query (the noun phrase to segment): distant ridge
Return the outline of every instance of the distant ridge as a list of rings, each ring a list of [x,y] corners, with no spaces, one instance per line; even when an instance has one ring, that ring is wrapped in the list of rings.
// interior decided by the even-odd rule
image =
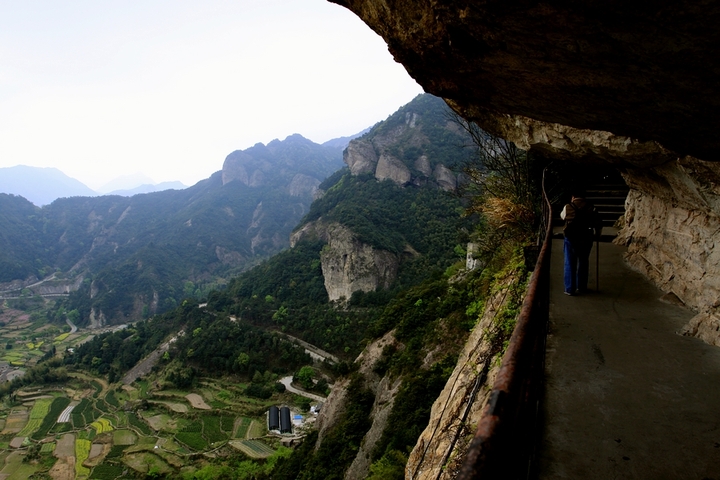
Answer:
[[[338,148],[345,149],[348,145],[350,141],[361,136],[370,131],[372,127],[369,127],[356,134],[344,137],[335,138],[328,141],[322,144],[322,146],[334,148]]]
[[[173,181],[171,182],[162,182],[158,184],[144,184],[131,189],[127,189],[115,190],[107,193],[106,195],[117,195],[129,197],[138,194],[150,193],[168,190],[182,190],[188,187],[179,181]]]
[[[103,194],[119,194],[118,191],[130,191],[143,185],[155,185],[156,182],[151,178],[140,172],[136,172],[134,173],[120,176],[113,179],[107,183],[97,188],[97,191]],[[148,193],[146,192],[137,192],[140,193]]]
[[[0,168],[0,192],[22,196],[37,206],[43,206],[51,203],[57,198],[81,196],[95,196],[100,195],[81,182],[68,176],[56,168],[44,168],[18,165],[13,167]]]

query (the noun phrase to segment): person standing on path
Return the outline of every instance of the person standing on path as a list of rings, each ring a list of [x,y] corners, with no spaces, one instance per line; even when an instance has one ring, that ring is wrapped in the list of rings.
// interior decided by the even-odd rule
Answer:
[[[561,213],[561,218],[565,221],[564,234],[564,290],[566,295],[574,295],[587,292],[589,268],[589,258],[592,248],[593,240],[600,237],[602,230],[602,224],[594,205],[585,198],[584,192],[576,190],[571,193],[571,202],[565,205]]]

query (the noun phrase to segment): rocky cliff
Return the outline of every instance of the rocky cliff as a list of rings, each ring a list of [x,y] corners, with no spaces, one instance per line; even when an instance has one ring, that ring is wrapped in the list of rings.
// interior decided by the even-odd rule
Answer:
[[[315,214],[311,212],[305,222],[291,235],[291,247],[305,239],[318,239],[327,244],[321,254],[322,269],[326,290],[331,301],[350,298],[355,291],[368,292],[389,288],[396,279],[403,259],[418,257],[422,248],[417,244],[427,239],[419,238],[411,240],[407,232],[397,232],[400,226],[389,221],[389,209],[398,208],[399,187],[410,192],[408,198],[424,189],[438,195],[455,190],[458,183],[458,171],[471,151],[463,147],[471,143],[465,131],[450,118],[448,108],[441,99],[428,95],[420,95],[384,121],[377,124],[361,137],[351,140],[342,156],[351,176],[367,178],[373,183],[387,181],[395,185],[381,184],[382,194],[360,186],[356,192],[338,194],[337,189],[348,187],[333,184],[324,186],[343,198],[362,195],[368,197],[350,206],[342,204],[343,199],[327,200],[328,206],[322,213]],[[229,156],[223,175],[224,179],[234,175],[241,180],[248,178],[248,171],[255,167],[239,170],[239,166],[253,163],[243,155],[234,155],[232,160]],[[406,223],[418,232],[427,226],[414,224],[406,218]],[[409,202],[417,208],[423,203],[415,199]],[[316,187],[314,192],[321,196],[323,190]],[[382,200],[373,197],[386,196]],[[314,209],[322,209],[315,204]]]
[[[486,300],[484,311],[470,334],[460,354],[456,365],[444,388],[432,406],[429,423],[424,430],[409,457],[406,467],[406,477],[418,480],[435,480],[455,478],[458,470],[461,466],[500,366],[499,357],[501,351],[493,337],[497,329],[496,319],[511,297],[507,290],[520,279],[521,272],[515,271],[497,283],[494,293]]]
[[[330,301],[349,299],[355,291],[369,292],[389,287],[396,278],[400,258],[391,252],[373,247],[358,240],[353,232],[348,228],[336,222],[327,223],[320,220],[306,225],[291,236],[291,247],[301,240],[314,239],[319,239],[326,242],[326,246],[322,249],[320,257],[325,287]]]
[[[382,355],[383,350],[389,346],[399,345],[392,331],[374,341],[366,347],[356,361],[359,366],[358,371],[363,377],[365,385],[373,394],[375,398],[370,415],[372,425],[369,431],[365,434],[359,450],[352,463],[345,473],[344,480],[360,480],[367,477],[371,462],[371,454],[374,448],[388,424],[388,418],[392,410],[396,395],[401,384],[401,379],[387,376],[381,376],[374,372],[373,368]],[[334,387],[318,418],[319,437],[318,448],[322,443],[322,439],[326,432],[336,424],[344,413],[348,383],[346,379]]]
[[[713,252],[720,212],[717,197],[720,174],[715,163],[720,154],[720,141],[714,131],[720,123],[720,32],[716,27],[720,14],[719,3],[678,1],[656,2],[485,2],[481,3],[412,1],[330,0],[352,10],[387,42],[390,52],[427,91],[444,98],[455,110],[485,129],[525,147],[563,160],[610,163],[620,169],[633,191],[628,198],[626,226],[621,239],[629,244],[629,262],[701,314],[686,330],[718,345],[717,323],[720,258]]]
[[[514,311],[524,290],[525,269],[520,263],[494,275],[492,286],[479,279],[488,277],[487,273],[462,271],[455,277],[405,293],[387,313],[395,327],[368,344],[355,361],[355,379],[360,378],[365,389],[372,393],[373,401],[367,415],[370,425],[365,428],[344,474],[345,480],[356,480],[367,478],[372,466],[392,463],[393,454],[407,455],[408,440],[413,443],[419,437],[404,466],[406,478],[423,479],[453,478],[462,462],[499,367],[499,360],[509,331],[506,324],[510,310]],[[351,380],[346,378],[336,383],[318,419],[319,437],[316,450],[323,449],[323,442],[337,442],[336,430],[353,406],[350,391]],[[471,310],[475,326],[469,331],[467,324],[459,321]],[[474,307],[469,307],[462,299],[472,300]],[[486,298],[480,291],[492,292]],[[482,303],[482,312],[475,310]]]
[[[317,144],[295,133],[282,141],[274,140],[266,145],[259,143],[245,150],[238,150],[228,155],[223,163],[222,176],[223,185],[235,181],[249,187],[271,186],[283,189],[292,196],[312,195],[321,181],[342,166],[338,154],[343,149],[339,147],[331,147]]]
[[[475,117],[487,115],[507,124],[532,120],[590,130],[604,131],[645,141],[655,141],[683,155],[712,159],[720,153],[720,142],[713,132],[720,119],[720,72],[716,67],[720,52],[720,35],[716,27],[720,14],[720,4],[675,0],[660,2],[596,2],[588,0],[570,3],[553,0],[540,3],[514,0],[481,2],[409,0],[331,0],[352,10],[387,42],[390,52],[428,92],[453,101]]]
[[[379,181],[388,179],[401,186],[433,184],[447,191],[452,191],[457,187],[458,174],[450,169],[458,166],[463,160],[456,155],[448,155],[448,150],[471,143],[463,130],[447,116],[442,114],[442,109],[438,105],[439,99],[428,95],[421,95],[384,122],[371,129],[367,134],[350,142],[342,157],[353,175],[371,174]],[[444,130],[448,138],[438,139],[438,129]],[[449,145],[454,141],[457,145]]]

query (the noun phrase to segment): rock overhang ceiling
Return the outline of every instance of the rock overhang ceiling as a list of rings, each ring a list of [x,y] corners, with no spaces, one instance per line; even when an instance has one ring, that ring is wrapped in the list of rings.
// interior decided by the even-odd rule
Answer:
[[[708,160],[720,159],[720,137],[715,130],[720,123],[720,2],[663,1],[647,2],[621,1],[516,1],[331,0],[352,10],[387,42],[389,50],[426,91],[446,99],[456,109],[492,131],[507,136],[520,124],[542,129],[543,123],[581,130],[608,132],[647,151],[652,146],[659,162],[687,155]]]

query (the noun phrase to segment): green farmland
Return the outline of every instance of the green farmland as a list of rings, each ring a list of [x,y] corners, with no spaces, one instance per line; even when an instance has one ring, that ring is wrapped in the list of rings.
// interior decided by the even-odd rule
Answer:
[[[267,435],[264,413],[269,405],[293,400],[291,396],[281,393],[266,401],[244,398],[240,387],[214,379],[193,391],[155,389],[154,382],[137,383],[132,385],[110,384],[84,374],[71,374],[71,379],[61,387],[56,386],[18,391],[14,401],[6,399],[0,410],[0,420],[4,427],[0,434],[0,474],[10,474],[10,478],[26,478],[31,475],[48,476],[51,469],[55,472],[63,470],[76,479],[112,479],[140,477],[156,471],[170,478],[204,468],[208,458],[224,457],[240,459],[247,462],[263,461],[276,454],[288,454],[280,447],[279,439]],[[191,393],[200,394],[207,403],[216,405],[209,410],[194,408],[185,397]],[[33,461],[22,461],[25,456],[32,457]]]

